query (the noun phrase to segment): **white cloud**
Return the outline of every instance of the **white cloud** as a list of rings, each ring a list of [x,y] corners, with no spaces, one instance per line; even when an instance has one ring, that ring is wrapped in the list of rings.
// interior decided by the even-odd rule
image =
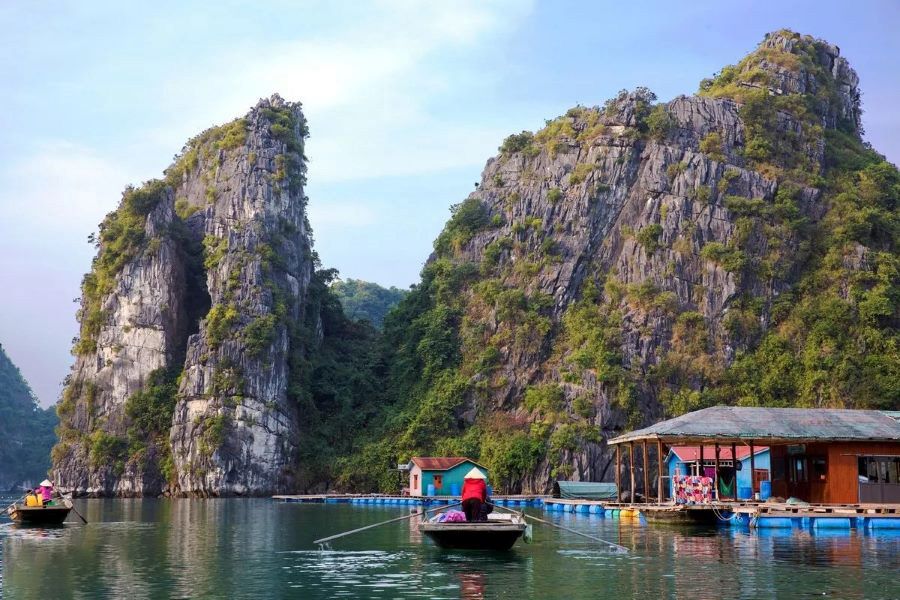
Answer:
[[[313,134],[307,154],[311,157],[310,178],[320,182],[431,172],[480,162],[498,145],[505,128],[488,129],[458,122],[460,116],[430,106],[448,98],[459,97],[461,84],[481,85],[439,67],[443,58],[469,52],[477,54],[483,45],[510,31],[531,10],[531,0],[463,1],[448,3],[395,0],[376,3],[375,15],[348,21],[348,26],[314,37],[286,41],[237,43],[232,51],[199,63],[164,82],[160,100],[181,125],[147,132],[147,136],[176,150],[188,136],[215,122],[221,123],[242,113],[259,97],[277,91],[286,99],[302,101]]]

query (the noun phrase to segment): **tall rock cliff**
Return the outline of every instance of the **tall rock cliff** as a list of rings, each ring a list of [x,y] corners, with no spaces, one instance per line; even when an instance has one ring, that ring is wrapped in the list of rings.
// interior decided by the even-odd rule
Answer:
[[[388,319],[385,330],[393,405],[379,438],[358,451],[343,475],[346,486],[392,485],[372,478],[377,455],[403,457],[420,452],[452,452],[480,457],[493,471],[496,483],[508,489],[546,490],[553,477],[608,481],[614,477],[604,439],[631,427],[715,403],[898,408],[899,404],[897,206],[900,186],[897,170],[861,141],[858,78],[834,45],[785,30],[768,35],[755,52],[701,84],[699,93],[658,104],[650,90],[624,91],[601,107],[575,107],[537,132],[511,135],[487,164],[476,190],[455,207],[416,288]]]
[[[124,192],[120,207],[102,222],[92,271],[85,276],[80,310],[81,334],[73,350],[77,358],[57,410],[61,418],[60,441],[53,453],[54,475],[64,488],[91,495],[198,494],[259,494],[307,484],[298,480],[303,428],[314,419],[316,397],[310,355],[327,355],[333,337],[346,334],[324,297],[332,272],[318,273],[306,216],[304,139],[308,132],[300,106],[275,96],[256,105],[245,117],[207,131],[188,142],[164,178]]]

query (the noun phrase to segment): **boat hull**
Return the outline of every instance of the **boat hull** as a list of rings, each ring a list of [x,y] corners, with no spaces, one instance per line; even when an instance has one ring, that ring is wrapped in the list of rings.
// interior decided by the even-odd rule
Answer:
[[[673,510],[642,510],[641,513],[648,523],[693,526],[716,526],[718,519],[715,513],[712,509],[675,509]]]
[[[509,550],[523,534],[527,526],[521,523],[425,523],[420,525],[420,531],[440,547],[450,549],[487,550]]]
[[[31,507],[24,507],[16,505],[8,509],[8,513],[11,519],[18,524],[42,526],[51,525],[61,525],[65,520],[72,508],[65,506]]]

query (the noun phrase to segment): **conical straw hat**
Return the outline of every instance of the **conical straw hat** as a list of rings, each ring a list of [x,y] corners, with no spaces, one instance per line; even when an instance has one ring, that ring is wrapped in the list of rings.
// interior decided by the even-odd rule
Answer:
[[[473,467],[465,476],[465,479],[487,479],[485,475],[477,468]]]
[[[51,487],[52,485],[50,481],[46,479],[39,484],[41,486],[47,487]]]

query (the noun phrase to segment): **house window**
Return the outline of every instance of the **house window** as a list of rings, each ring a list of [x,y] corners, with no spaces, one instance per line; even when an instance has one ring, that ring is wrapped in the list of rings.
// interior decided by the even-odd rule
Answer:
[[[859,481],[863,483],[883,483],[896,484],[900,483],[900,457],[882,456],[861,456],[859,459]]]
[[[435,475],[434,478],[434,486],[436,490],[440,490],[442,487],[442,476],[440,475]]]
[[[413,484],[412,486],[413,490],[418,491],[419,489],[419,475],[414,473],[413,478]]]
[[[794,483],[808,483],[808,475],[807,458],[802,456],[787,457],[787,476],[789,482]]]
[[[818,482],[822,483],[826,481],[827,469],[827,461],[825,457],[813,457],[810,459],[811,467],[811,480],[814,482]]]

